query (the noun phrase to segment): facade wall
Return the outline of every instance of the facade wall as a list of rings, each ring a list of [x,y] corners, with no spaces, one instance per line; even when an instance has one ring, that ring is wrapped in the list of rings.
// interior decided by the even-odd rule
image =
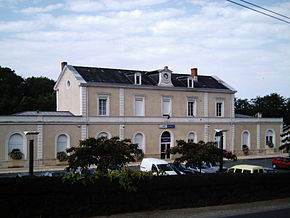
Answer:
[[[43,130],[43,159],[48,162],[56,159],[56,155],[57,137],[62,134],[65,134],[68,138],[68,146],[77,146],[79,141],[81,138],[81,131],[79,125],[72,125],[74,124],[66,125],[62,124],[56,125],[51,124],[49,125],[44,125]]]
[[[228,131],[224,134],[225,138],[224,143],[224,149],[231,151],[238,155],[244,155],[241,148],[242,144],[241,139],[243,131],[247,130],[250,134],[250,154],[269,153],[277,152],[280,145],[280,133],[281,123],[277,122],[268,123],[260,122],[257,118],[257,122],[241,122],[211,122],[191,122],[187,123],[168,121],[162,118],[155,122],[123,122],[111,120],[106,122],[106,117],[98,122],[94,122],[85,124],[83,119],[79,116],[73,124],[67,117],[67,124],[54,122],[42,123],[14,124],[0,124],[0,159],[2,163],[0,166],[7,166],[8,156],[8,140],[11,135],[18,133],[24,136],[26,160],[27,160],[28,149],[27,142],[28,138],[24,135],[24,131],[42,131],[34,140],[34,159],[40,161],[44,164],[51,165],[59,164],[56,160],[56,140],[59,135],[64,134],[68,136],[70,146],[77,146],[82,136],[82,126],[86,125],[88,137],[97,137],[99,133],[103,132],[108,133],[109,137],[120,136],[122,127],[124,134],[124,138],[130,138],[134,143],[134,136],[138,133],[143,134],[144,144],[144,152],[146,157],[155,157],[160,158],[160,152],[161,136],[163,132],[168,131],[171,136],[171,146],[176,146],[176,140],[183,140],[187,141],[189,132],[193,132],[196,137],[196,142],[201,141],[215,141],[215,129],[223,129]],[[269,148],[265,143],[266,131],[269,129],[275,132],[274,144],[274,148]],[[163,128],[167,124],[175,126],[172,128]],[[28,162],[24,162],[20,164],[27,166]],[[206,136],[206,128],[209,136]],[[52,119],[57,121],[57,118]],[[260,133],[256,132],[260,130]]]
[[[236,140],[236,145],[235,143],[236,150],[241,152],[242,150],[242,134],[244,131],[248,131],[250,135],[250,140],[249,149],[252,150],[258,150],[259,148],[257,144],[257,124],[255,123],[251,124],[240,124],[236,125],[236,136],[235,134]]]
[[[157,90],[137,88],[124,88],[124,116],[134,116],[135,98],[136,96],[140,96],[144,97],[145,103],[145,116],[150,117],[157,117],[162,116],[162,97],[170,97],[171,99],[172,117],[187,117],[187,106],[188,98],[192,98],[196,99],[196,117],[204,117],[205,103],[204,92],[200,92],[194,91],[190,89],[188,91],[182,90]],[[88,100],[89,116],[98,116],[98,95],[105,94],[109,96],[110,107],[109,116],[120,116],[120,89],[113,87],[108,88],[100,87],[88,87]],[[216,99],[225,99],[224,112],[224,117],[231,117],[232,109],[231,94],[225,93],[209,93],[208,103],[209,117],[215,117],[215,105]]]
[[[81,96],[80,95],[80,89],[79,84],[74,75],[68,70],[66,70],[63,75],[60,81],[59,81],[57,93],[57,110],[60,111],[69,111],[75,115],[81,115],[80,106],[81,108],[80,100]],[[67,84],[69,83],[70,85]]]
[[[216,117],[216,103],[217,99],[222,99],[224,102],[224,116],[222,117],[227,117],[227,118],[231,117],[232,111],[232,107],[231,94],[215,93],[209,93],[208,98],[208,104],[209,110],[208,108],[209,113],[209,117]]]
[[[108,95],[109,99],[109,116],[119,116],[119,88],[112,87],[108,88],[104,87],[88,87],[88,115],[91,116],[99,116],[98,113],[98,96],[101,95]]]
[[[37,129],[37,125],[33,125],[29,124],[25,125],[11,125],[7,124],[9,125],[0,125],[0,158],[3,160],[8,160],[8,143],[9,137],[16,133],[17,133],[23,136],[24,142],[24,151],[25,159],[29,158],[28,157],[28,137],[25,136],[24,131],[36,131]],[[34,144],[34,151],[35,157],[36,159],[37,145],[37,141],[35,141]]]

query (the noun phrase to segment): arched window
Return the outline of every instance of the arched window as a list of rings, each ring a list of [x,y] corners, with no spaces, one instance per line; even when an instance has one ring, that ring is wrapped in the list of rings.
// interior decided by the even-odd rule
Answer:
[[[266,132],[266,136],[265,141],[266,139],[266,146],[267,144],[270,148],[274,147],[275,138],[275,134],[273,130],[268,129]]]
[[[109,133],[105,132],[100,132],[99,134],[98,132],[97,138],[102,138],[102,137],[106,138],[110,138],[110,137]]]
[[[194,132],[190,132],[188,135],[188,142],[196,142],[196,137]]]
[[[134,138],[134,143],[137,144],[138,144],[138,148],[142,150],[144,153],[144,138],[142,133],[137,133]]]
[[[24,143],[23,136],[21,134],[17,133],[16,133],[12,135],[11,135],[8,142],[8,153],[9,153],[14,149],[19,149],[23,154],[24,152]]]
[[[62,134],[58,136],[57,139],[57,153],[62,152],[66,152],[66,150],[68,147],[68,139],[67,135],[63,134]]]
[[[250,144],[250,135],[248,131],[243,131],[242,136],[242,146],[245,145],[247,145],[249,148]]]

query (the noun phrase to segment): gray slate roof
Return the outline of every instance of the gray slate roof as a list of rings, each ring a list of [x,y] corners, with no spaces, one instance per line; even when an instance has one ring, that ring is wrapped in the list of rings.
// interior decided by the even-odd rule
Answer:
[[[235,118],[253,118],[253,116],[246,115],[242,114],[235,114]]]
[[[159,79],[159,71],[143,71],[133,70],[117,69],[105,68],[93,67],[73,66],[74,68],[82,77],[87,83],[102,83],[126,85],[134,85],[134,74],[139,72],[142,76],[142,85],[153,86],[157,86]],[[194,88],[216,89],[231,90],[213,77],[209,76],[199,75],[198,77],[198,81],[194,81]],[[187,79],[190,74],[182,74],[172,73],[172,83],[174,87],[187,88]]]
[[[74,116],[71,112],[67,111],[23,111],[25,112],[21,112],[13,114],[15,116]]]

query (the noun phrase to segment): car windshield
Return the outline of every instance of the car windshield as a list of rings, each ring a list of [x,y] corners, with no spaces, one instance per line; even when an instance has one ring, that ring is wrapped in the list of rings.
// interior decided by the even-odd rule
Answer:
[[[165,171],[172,171],[172,169],[169,164],[159,164],[157,165],[160,170]]]

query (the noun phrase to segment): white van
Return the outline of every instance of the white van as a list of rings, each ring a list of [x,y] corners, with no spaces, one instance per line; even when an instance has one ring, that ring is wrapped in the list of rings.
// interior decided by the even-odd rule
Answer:
[[[154,158],[143,158],[143,159],[140,166],[140,170],[146,172],[152,171],[153,173],[153,175],[177,175],[177,174],[167,162],[163,160]]]

